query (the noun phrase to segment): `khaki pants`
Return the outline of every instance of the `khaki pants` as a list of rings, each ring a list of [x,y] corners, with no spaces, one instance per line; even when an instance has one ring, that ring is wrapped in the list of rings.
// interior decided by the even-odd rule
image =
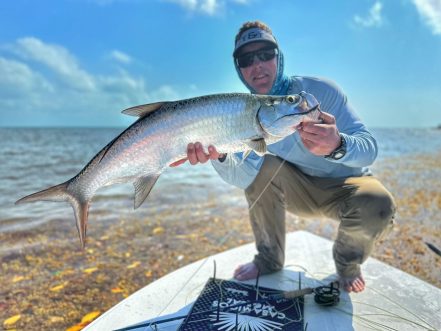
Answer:
[[[261,274],[271,273],[283,268],[285,256],[285,210],[302,217],[327,217],[340,221],[337,237],[333,247],[333,255],[338,275],[345,277],[353,277],[360,274],[360,266],[368,257],[372,251],[375,240],[392,227],[395,210],[394,198],[375,177],[369,176],[342,178],[328,178],[312,177],[304,174],[289,162],[285,162],[268,187],[264,190],[282,162],[280,158],[267,154],[261,169],[255,180],[245,191],[249,206],[253,206],[250,210],[250,219],[255,238],[258,253],[253,260]]]

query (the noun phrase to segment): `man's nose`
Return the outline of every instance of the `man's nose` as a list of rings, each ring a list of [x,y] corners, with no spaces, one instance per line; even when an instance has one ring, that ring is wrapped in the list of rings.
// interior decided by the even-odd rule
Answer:
[[[256,53],[255,55],[254,53],[252,65],[255,66],[253,65],[258,65],[262,63],[263,61],[259,59],[259,58]]]

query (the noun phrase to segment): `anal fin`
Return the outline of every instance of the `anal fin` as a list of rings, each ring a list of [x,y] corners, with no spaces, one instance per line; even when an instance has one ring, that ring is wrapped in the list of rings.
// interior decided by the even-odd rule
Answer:
[[[134,208],[137,209],[145,200],[149,194],[158,179],[160,175],[161,174],[155,174],[148,176],[140,177],[133,183],[135,190]]]

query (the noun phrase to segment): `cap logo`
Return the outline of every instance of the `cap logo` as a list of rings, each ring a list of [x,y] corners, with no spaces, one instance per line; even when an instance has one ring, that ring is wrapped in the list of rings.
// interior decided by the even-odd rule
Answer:
[[[264,41],[269,42],[273,44],[277,47],[277,42],[273,35],[269,32],[260,28],[256,27],[257,28],[252,28],[244,31],[237,41],[235,45],[235,49],[234,54],[238,49],[246,44],[257,41]]]
[[[262,32],[260,31],[251,31],[247,34],[242,35],[241,40],[242,42],[246,42],[245,41],[257,38],[261,39],[262,37]]]

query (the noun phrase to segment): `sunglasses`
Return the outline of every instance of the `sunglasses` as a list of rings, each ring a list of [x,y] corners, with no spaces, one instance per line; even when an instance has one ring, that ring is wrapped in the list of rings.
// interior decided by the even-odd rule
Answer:
[[[261,61],[265,62],[273,59],[278,53],[278,52],[277,48],[272,47],[268,48],[269,47],[261,49],[252,52],[248,52],[244,54],[239,56],[236,58],[236,62],[239,68],[245,68],[251,66],[254,62],[256,56],[260,61]]]

